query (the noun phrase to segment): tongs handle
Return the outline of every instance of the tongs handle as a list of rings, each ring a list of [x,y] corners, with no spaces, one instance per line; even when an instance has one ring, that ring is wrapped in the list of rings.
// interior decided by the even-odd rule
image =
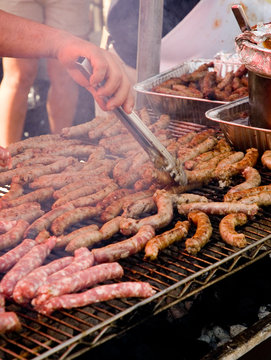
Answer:
[[[242,32],[246,31],[246,30],[250,31],[251,29],[247,17],[241,4],[233,4],[231,8],[233,13],[240,28]]]
[[[173,178],[182,185],[186,185],[187,181],[186,175],[182,165],[175,159],[172,156],[145,124],[142,121],[136,113],[132,111],[132,113],[128,115],[122,108],[123,107],[118,107],[113,111],[148,154],[149,156],[156,166],[168,171]],[[77,63],[81,72],[88,78],[92,73],[92,67],[87,58],[82,58],[78,59]]]

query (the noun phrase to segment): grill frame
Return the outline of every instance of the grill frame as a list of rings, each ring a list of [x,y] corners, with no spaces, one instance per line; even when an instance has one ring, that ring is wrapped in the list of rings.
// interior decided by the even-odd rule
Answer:
[[[48,359],[72,359],[89,350],[117,336],[121,335],[147,319],[194,295],[208,287],[237,272],[271,253],[271,218],[267,217],[268,211],[264,210],[262,215],[257,215],[257,219],[245,227],[245,233],[251,243],[245,248],[237,251],[219,241],[208,244],[196,257],[185,253],[183,243],[174,245],[162,251],[157,262],[148,261],[143,259],[143,254],[138,254],[120,261],[125,273],[124,280],[135,280],[148,281],[159,291],[151,297],[143,300],[133,299],[114,300],[104,303],[92,305],[85,308],[66,311],[58,311],[47,317],[38,315],[31,309],[22,308],[15,304],[7,302],[7,310],[11,311],[15,310],[18,314],[23,323],[23,332],[19,334],[9,334],[0,340],[0,351],[4,349],[3,341],[11,348],[5,348],[9,351],[17,343],[19,348],[28,352],[27,357],[35,360]],[[26,350],[25,345],[21,345],[23,336],[27,336],[26,342],[31,340],[37,330],[30,326],[31,321],[46,329],[49,337],[56,345],[52,347],[45,342],[38,340],[43,348],[43,353],[31,355],[31,351]],[[66,331],[58,330],[61,325],[74,330],[77,334],[68,338]],[[214,261],[204,268],[202,264],[207,263],[207,259]],[[214,234],[217,239],[217,222],[214,227]],[[266,232],[267,236],[261,237],[259,231]],[[195,271],[190,276],[184,276],[188,271]],[[58,335],[66,337],[64,341],[58,339]],[[266,222],[270,223],[269,228],[263,229],[262,226],[267,227]],[[186,269],[181,261],[188,262]],[[217,262],[216,256],[224,257]],[[89,329],[84,328],[90,320]],[[176,266],[180,269],[180,274],[176,270]],[[166,284],[166,280],[175,284]],[[57,336],[50,335],[50,332],[57,334]],[[100,318],[102,313],[105,319]],[[86,316],[85,320],[79,317]],[[202,268],[197,271],[192,269]],[[82,328],[78,327],[82,324]]]
[[[120,299],[72,310],[58,311],[49,316],[40,316],[30,308],[24,308],[11,302],[7,302],[7,311],[16,311],[23,324],[23,331],[18,334],[8,334],[0,338],[0,358],[2,352],[6,355],[5,359],[33,359],[37,360],[48,359],[74,359],[89,350],[125,333],[132,328],[163,311],[184,300],[195,295],[206,288],[241,270],[271,253],[271,218],[268,214],[268,208],[264,208],[255,218],[242,228],[250,244],[245,249],[235,249],[222,243],[218,229],[219,216],[212,216],[211,221],[214,228],[212,239],[196,257],[186,253],[182,242],[172,245],[160,253],[157,261],[154,262],[142,259],[144,254],[140,253],[119,261],[124,268],[125,275],[122,280],[134,280],[149,281],[158,292],[151,297],[143,300],[137,299]],[[194,129],[198,131],[203,130],[206,126],[190,123],[173,121],[169,128],[175,137]],[[215,184],[211,183],[203,188],[192,191],[217,201],[221,201],[223,197],[223,191]],[[268,171],[261,168],[262,184],[270,183]],[[66,254],[54,252],[49,257],[49,261]],[[175,214],[174,221],[181,219],[181,215]],[[121,240],[118,235],[115,240]]]

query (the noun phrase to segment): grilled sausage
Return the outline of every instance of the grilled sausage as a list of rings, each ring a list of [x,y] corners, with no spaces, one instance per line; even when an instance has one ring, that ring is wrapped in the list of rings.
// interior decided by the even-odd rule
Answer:
[[[248,204],[250,205],[240,203],[240,202],[236,203],[230,202],[212,202],[206,203],[199,202],[195,203],[187,204],[182,204],[177,206],[179,214],[183,214],[183,215],[187,214],[192,211],[197,210],[204,212],[207,214],[226,215],[230,213],[234,213],[243,212],[248,215],[252,216],[256,215],[259,209],[258,205],[254,204]]]
[[[208,215],[203,212],[199,211],[193,211],[188,213],[188,219],[195,224],[197,228],[195,233],[192,237],[187,239],[185,242],[185,246],[188,253],[194,255],[198,253],[206,244],[209,241],[212,234],[213,229],[209,218]]]
[[[114,190],[111,192],[99,202],[98,201],[97,207],[102,210],[105,210],[111,203],[120,199],[134,192],[132,189],[120,188],[122,189],[118,189]]]
[[[87,248],[83,247],[74,252],[74,257],[72,262],[67,266],[61,270],[58,271],[49,276],[46,280],[46,283],[49,283],[63,279],[68,276],[76,272],[87,268],[92,266],[94,263],[94,256]]]
[[[242,173],[242,175],[245,179],[245,181],[233,187],[229,190],[227,194],[252,188],[259,186],[261,182],[261,176],[258,170],[252,167],[248,166]]]
[[[32,158],[39,153],[39,150],[35,149],[29,149],[27,150],[26,150],[22,153],[12,155],[11,163],[10,166],[7,166],[0,168],[0,172],[5,171],[16,168],[18,164],[22,162]]]
[[[49,230],[51,225],[54,220],[62,214],[71,210],[75,207],[71,204],[67,204],[54,209],[49,211],[40,217],[31,224],[26,230],[24,236],[28,238],[35,239],[38,234],[42,231],[45,230]]]
[[[28,202],[11,208],[3,209],[0,212],[0,219],[11,220],[20,220],[18,219],[24,220],[30,223],[31,223],[44,214],[44,212],[41,208],[40,204],[36,202]]]
[[[4,186],[10,184],[11,182],[15,182],[14,179],[16,179],[16,182],[19,182],[20,180],[19,176],[24,174],[25,173],[30,172],[34,169],[36,168],[35,164],[34,166],[27,166],[23,168],[16,168],[12,169],[2,172],[0,172],[0,186]]]
[[[39,153],[35,154],[34,155],[34,156],[28,159],[22,160],[22,161],[18,163],[16,167],[23,167],[33,165],[48,165],[56,162],[57,161],[67,159],[63,156],[52,155],[46,156],[39,156],[38,157]]]
[[[129,218],[123,218],[120,225],[120,230],[124,235],[128,235],[136,233],[142,226],[147,225],[151,225],[155,229],[159,229],[164,227],[170,223],[173,217],[173,205],[172,198],[170,193],[164,190],[157,190],[154,195],[154,199],[156,203],[157,209],[158,209],[157,214],[138,220],[133,219]]]
[[[37,243],[41,243],[43,242],[51,236],[49,230],[48,232],[45,228],[44,230],[40,231],[36,237],[35,238],[35,242]]]
[[[120,158],[122,159],[118,160],[113,170],[113,177],[116,182],[119,183],[119,179],[121,179],[124,177],[132,163],[133,160],[132,157]]]
[[[267,191],[263,191],[259,193],[258,194],[245,197],[239,200],[238,203],[247,204],[256,204],[259,206],[267,206],[271,205],[271,192]]]
[[[139,199],[134,202],[127,202],[127,203],[123,205],[123,212],[122,216],[128,218],[137,218],[141,215],[145,213],[150,213],[157,209],[153,197],[148,197],[143,199]]]
[[[97,225],[95,224],[90,224],[92,225],[85,226],[73,231],[70,233],[66,235],[62,235],[62,236],[57,238],[56,248],[66,247],[69,243],[69,242],[78,237],[84,237],[85,232],[86,233],[89,233],[95,230],[97,230],[99,229]]]
[[[200,154],[208,151],[212,150],[217,143],[217,138],[213,137],[210,136],[202,142],[193,147],[179,148],[178,153],[178,158],[182,163],[186,161],[194,158]]]
[[[103,136],[103,132],[110,127],[116,122],[116,116],[115,118],[114,115],[110,115],[112,116],[108,116],[101,122],[96,126],[90,129],[88,133],[88,136],[90,140],[93,140],[101,138]],[[113,116],[114,118],[113,120]]]
[[[102,233],[100,231],[96,230],[92,230],[91,232],[87,232],[82,235],[78,236],[74,238],[69,242],[65,248],[65,251],[73,253],[75,250],[80,248],[84,246],[85,247],[91,247],[95,244],[99,242],[103,239]]]
[[[250,196],[256,195],[262,192],[271,191],[271,184],[269,185],[265,185],[259,186],[252,188],[239,191],[232,193],[228,193],[224,195],[224,201],[227,202],[233,201],[237,201],[243,198]]]
[[[40,287],[38,291],[39,296],[34,301],[35,306],[40,305],[49,299],[56,296],[60,296],[65,294],[77,292],[84,289],[91,287],[99,283],[112,279],[121,278],[124,273],[123,268],[116,262],[111,263],[106,263],[97,265],[77,272],[71,275],[66,277],[60,281],[56,281],[49,284],[46,284]]]
[[[67,144],[67,146],[64,145],[62,140],[62,143],[58,143],[56,144],[58,145],[53,148],[47,148],[46,151],[46,155],[52,154],[60,156],[70,157],[71,156],[80,158],[84,158],[88,157],[96,150],[96,146],[95,145],[87,144]],[[75,141],[74,139],[73,142]]]
[[[152,190],[144,190],[146,191],[142,191],[131,194],[124,197],[111,203],[102,213],[100,217],[102,222],[106,222],[112,219],[120,214],[122,210],[123,205],[127,202],[130,201],[136,201],[134,200],[145,198],[153,195],[154,191]]]
[[[243,152],[239,151],[237,152],[233,152],[229,153],[227,157],[221,160],[218,164],[215,171],[215,177],[219,179],[222,173],[223,173],[223,169],[224,169],[230,165],[239,161],[243,159],[245,155]]]
[[[17,220],[6,220],[2,219],[1,221],[0,219],[0,233],[4,233],[8,231],[14,227],[14,226],[17,222]]]
[[[187,147],[193,148],[194,147],[205,141],[208,138],[215,135],[216,131],[215,129],[210,128],[206,130],[205,130],[195,133],[191,140],[187,143],[184,145]],[[181,142],[181,139],[180,140]]]
[[[96,217],[99,213],[97,208],[95,207],[86,206],[84,207],[78,207],[69,211],[65,212],[54,219],[51,225],[51,229],[52,233],[56,236],[59,236],[63,234],[65,230],[71,226],[72,225],[82,221]]]
[[[220,181],[220,183],[223,187],[223,181],[227,184],[232,177],[243,172],[247,166],[254,167],[256,164],[258,159],[259,153],[257,149],[255,148],[251,148],[247,150],[245,155],[242,160],[241,160],[230,165],[223,169],[219,175],[218,178]]]
[[[120,230],[120,222],[122,218],[119,216],[103,224],[103,225],[99,230],[102,235],[102,239],[105,240],[109,239]]]
[[[81,182],[81,186],[79,188],[75,188],[66,194],[60,197],[61,191],[63,192],[63,188],[54,192],[53,197],[57,199],[55,203],[54,202],[54,207],[57,207],[69,202],[72,200],[82,197],[90,195],[98,192],[104,188],[110,183],[112,183],[112,180],[108,178],[101,179],[100,183],[95,183],[87,186],[85,182]]]
[[[38,189],[34,191],[24,195],[22,195],[14,199],[10,200],[4,200],[2,203],[2,208],[13,207],[18,206],[27,202],[36,202],[41,203],[49,199],[51,199],[54,191],[54,187],[45,187],[47,188]]]
[[[70,156],[70,157],[65,158],[48,165],[42,165],[35,167],[34,165],[28,172],[24,171],[17,175],[18,179],[16,177],[16,182],[21,183],[27,183],[31,182],[35,179],[43,175],[55,173],[58,173],[65,169],[66,167],[75,163],[76,159]]]
[[[61,135],[63,138],[70,139],[76,138],[80,139],[81,138],[88,137],[88,132],[92,129],[99,125],[99,124],[103,122],[104,118],[100,116],[96,117],[90,121],[85,123],[69,127],[66,127],[61,130]]]
[[[0,283],[0,292],[4,294],[6,297],[11,298],[14,289],[17,282],[34,269],[40,266],[48,255],[52,249],[55,245],[56,241],[56,237],[50,237],[47,241],[41,244],[38,244],[31,248],[14,266],[14,267],[5,274]]]
[[[223,152],[215,154],[211,159],[210,159],[200,163],[192,170],[196,171],[203,170],[207,168],[216,169],[217,166],[221,161],[229,156],[229,152]],[[216,177],[214,175],[214,173],[212,177]],[[216,152],[215,150],[212,152]]]
[[[262,154],[261,159],[262,165],[268,169],[271,170],[271,150],[267,150]]]
[[[57,297],[53,297],[46,302],[40,306],[36,306],[36,310],[40,313],[47,315],[58,309],[69,309],[75,307],[79,307],[84,306],[103,301],[106,301],[117,298],[138,297],[145,298],[149,297],[155,294],[155,292],[149,283],[139,282],[122,282],[120,283],[101,285],[93,288],[84,292],[75,294],[68,294]]]
[[[65,249],[68,252],[73,252],[77,249],[83,246],[87,247],[91,247],[96,243],[110,238],[120,230],[120,225],[121,217],[119,216],[109,221],[102,226],[100,230],[96,229],[91,231],[92,232],[85,233],[79,236],[74,237],[67,245]]]
[[[26,139],[10,144],[7,148],[12,156],[21,153],[26,150],[28,149],[37,150],[42,149],[46,149],[51,146],[56,144],[56,142],[60,143],[60,141],[63,146],[67,146],[68,144],[81,143],[81,141],[77,140],[68,140],[62,141],[60,135],[56,134],[44,134],[46,135],[42,135],[34,137],[30,137]]]
[[[114,182],[110,183],[102,189],[94,194],[92,194],[75,199],[70,201],[69,203],[75,206],[76,208],[96,205],[97,203],[98,202],[102,200],[113,191],[117,189],[118,185]],[[56,205],[56,202],[53,206],[53,209]]]
[[[23,235],[26,229],[29,225],[29,223],[23,220],[18,220],[14,226],[8,231],[4,234],[0,235],[0,250],[13,247],[20,243],[23,238]]]
[[[116,243],[105,246],[101,248],[97,248],[92,250],[96,263],[112,262],[120,259],[125,258],[138,252],[142,250],[147,242],[149,240],[156,234],[152,226],[148,225],[143,225],[139,230],[137,234],[130,238]]]
[[[174,207],[181,204],[186,204],[196,202],[205,202],[203,203],[209,202],[208,198],[207,197],[195,194],[185,193],[181,193],[183,194],[172,194],[171,196],[173,203]]]
[[[73,260],[73,256],[69,256],[54,260],[46,265],[41,266],[33,270],[28,274],[20,280],[17,283],[14,289],[13,294],[13,298],[17,303],[21,304],[25,304],[34,298],[38,289],[46,280],[48,276],[64,268],[70,264]]]
[[[21,330],[21,324],[18,317],[15,312],[1,312],[0,315],[0,334],[5,334],[6,332],[19,331]]]
[[[29,187],[32,189],[45,188],[43,187],[51,186],[55,189],[59,189],[63,187],[76,181],[84,180],[85,181],[89,181],[90,175],[90,171],[88,170],[86,171],[80,171],[80,173],[78,173],[78,171],[69,172],[65,172],[54,174],[44,175],[39,177],[29,184]],[[99,171],[96,168],[95,174],[96,175],[92,177],[92,181],[99,181],[102,175],[102,173],[104,177],[104,168]],[[26,168],[25,171],[27,170]]]
[[[173,243],[177,241],[179,241],[185,237],[186,237],[189,229],[189,225],[190,225],[188,221],[184,221],[184,222],[179,221],[175,224],[174,228],[167,231],[162,234],[156,236],[147,242],[146,246],[145,247],[145,259],[155,260],[158,256],[159,251],[164,249]]]
[[[228,244],[236,247],[241,248],[245,247],[247,244],[247,242],[244,234],[236,232],[235,227],[244,225],[247,221],[247,217],[246,214],[242,213],[238,213],[234,214],[229,214],[222,219],[219,224],[219,231],[222,239]]]
[[[2,208],[2,203],[5,201],[13,200],[13,199],[17,198],[23,194],[24,190],[23,185],[21,184],[16,183],[12,181],[10,185],[9,191],[5,194],[2,197],[0,201],[0,208]]]
[[[100,190],[110,183],[112,179],[108,177],[100,177],[99,181],[95,181],[92,183],[90,185],[86,179],[76,181],[76,180],[71,183],[68,184],[55,191],[53,195],[53,198],[57,200],[63,197],[68,197],[64,200],[68,200],[66,202],[78,197],[83,196],[89,195]]]
[[[0,313],[6,312],[5,311],[5,298],[3,294],[0,294]]]
[[[15,247],[4,254],[0,257],[0,273],[4,273],[8,271],[13,265],[17,263],[17,261],[30,251],[30,249],[36,245],[35,241],[30,239],[25,239],[24,241]]]
[[[140,152],[135,155],[134,155],[129,167],[117,177],[117,181],[120,186],[126,188],[132,187],[135,182],[141,177],[144,171],[144,164],[148,162],[149,158],[146,152]],[[115,172],[114,176],[115,174],[116,176],[116,170]]]

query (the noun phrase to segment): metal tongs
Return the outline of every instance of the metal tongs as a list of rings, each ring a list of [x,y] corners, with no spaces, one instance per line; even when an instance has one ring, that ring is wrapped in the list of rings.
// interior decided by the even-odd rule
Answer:
[[[155,165],[156,167],[168,172],[172,178],[181,185],[187,185],[187,177],[182,164],[179,160],[174,158],[149,129],[142,121],[139,117],[134,111],[130,114],[128,114],[121,108],[123,107],[118,107],[113,111],[126,127],[138,142],[148,154],[151,160]],[[92,73],[92,67],[88,59],[84,58],[80,58],[76,63],[79,67],[80,71],[88,78]]]

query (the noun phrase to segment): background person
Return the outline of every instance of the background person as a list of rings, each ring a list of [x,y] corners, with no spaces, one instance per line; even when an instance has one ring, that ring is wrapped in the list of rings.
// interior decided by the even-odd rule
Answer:
[[[126,74],[123,66],[116,56],[106,51],[87,41],[78,38],[65,31],[60,30],[19,17],[0,10],[0,56],[28,59],[48,58],[57,59],[70,75],[79,85],[83,86],[91,93],[98,104],[103,110],[108,111],[113,109],[121,105],[127,113],[131,112],[134,105],[134,101],[131,90],[131,85]],[[76,62],[79,57],[86,57],[92,65],[93,69],[93,73],[88,81],[77,67]],[[1,120],[1,135],[2,137],[4,127],[3,120]],[[97,85],[104,81],[104,85],[98,88]],[[111,97],[105,104],[104,97]]]
[[[0,88],[1,128],[0,143],[6,146],[21,139],[28,105],[27,101],[30,88],[33,84],[38,72],[39,64],[38,59],[31,59],[11,58],[5,57],[2,59],[3,73],[3,77]],[[83,39],[87,39],[90,30],[89,11],[89,0],[0,0],[0,9],[11,13],[20,16],[67,31]],[[50,80],[46,107],[51,133],[59,133],[62,128],[68,126],[72,125],[76,109],[78,98],[78,86],[68,74],[62,65],[57,59],[48,59],[46,63],[47,67],[47,72]]]

